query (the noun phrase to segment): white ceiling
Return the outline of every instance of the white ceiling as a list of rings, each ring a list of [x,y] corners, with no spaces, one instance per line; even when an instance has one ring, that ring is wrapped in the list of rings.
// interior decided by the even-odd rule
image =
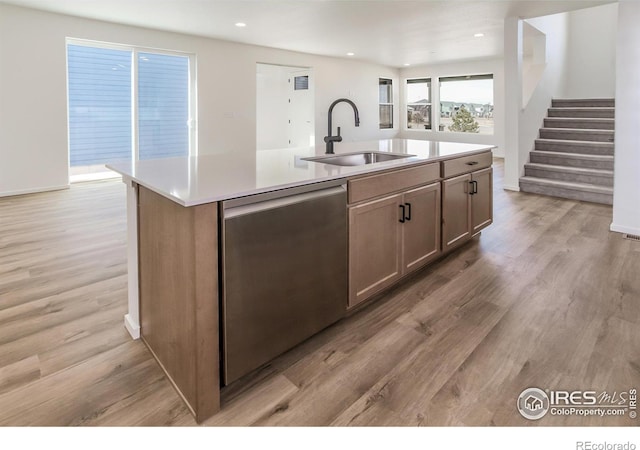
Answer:
[[[503,0],[486,1],[432,0],[413,1],[397,0],[296,0],[31,0],[0,0],[6,3],[106,21],[216,38],[322,55],[345,57],[347,52],[353,52],[355,58],[390,66],[401,67],[406,64],[417,65],[455,60],[500,57],[503,52],[503,24],[506,17],[516,16],[529,18],[609,3],[616,0],[513,1]],[[233,25],[237,22],[244,22],[248,25],[242,29]],[[483,38],[474,37],[475,33],[485,33]]]

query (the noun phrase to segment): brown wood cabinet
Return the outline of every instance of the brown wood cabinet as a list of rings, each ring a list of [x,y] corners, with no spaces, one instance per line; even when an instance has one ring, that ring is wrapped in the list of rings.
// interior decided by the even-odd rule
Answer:
[[[349,307],[355,306],[381,290],[395,283],[400,277],[422,266],[440,254],[440,183],[438,182],[379,199],[360,204],[349,208],[349,278],[350,282]]]
[[[440,183],[435,183],[408,191],[404,195],[404,203],[411,218],[402,225],[403,235],[403,241],[402,245],[403,251],[403,274],[409,273],[435,258],[440,253],[441,195]]]
[[[493,218],[492,169],[487,168],[442,181],[442,251],[446,252],[462,244],[491,223]]]
[[[493,219],[493,195],[492,172],[491,168],[477,171],[472,173],[472,182],[476,183],[475,188],[475,192],[471,197],[471,205],[472,235],[477,233],[492,223]]]
[[[398,225],[402,195],[398,194],[369,202],[349,208],[349,307],[354,306],[378,291],[392,284],[399,278],[402,271],[400,257],[401,230]]]

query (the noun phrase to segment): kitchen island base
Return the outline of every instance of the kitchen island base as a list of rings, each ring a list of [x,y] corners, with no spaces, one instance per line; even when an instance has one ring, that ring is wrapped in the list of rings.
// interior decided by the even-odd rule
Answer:
[[[219,316],[218,295],[218,275],[217,202],[186,208],[144,187],[139,185],[138,217],[139,235],[139,274],[141,334],[143,340],[199,423],[220,410]]]
[[[324,258],[317,262],[321,267],[330,266],[339,271],[330,280],[349,276],[347,285],[340,288],[341,295],[348,296],[335,320],[369,303],[408,275],[458,247],[492,222],[492,179],[490,147],[467,144],[399,141],[402,150],[418,154],[404,159],[373,164],[369,167],[290,166],[283,179],[263,186],[249,176],[255,173],[241,172],[244,178],[231,180],[227,175],[244,169],[229,162],[229,155],[142,161],[111,167],[123,175],[127,186],[129,247],[129,313],[125,319],[126,328],[136,338],[136,319],[139,319],[141,337],[197,420],[201,422],[219,411],[223,375],[228,367],[224,328],[233,325],[236,335],[251,331],[247,324],[230,320],[225,314],[233,311],[222,301],[225,291],[225,209],[220,206],[230,201],[244,204],[264,194],[277,196],[279,205],[296,190],[315,191],[328,182],[347,186],[347,203],[341,212],[352,218],[339,233],[333,232],[319,240],[320,244],[347,234],[349,253],[339,265]],[[286,286],[278,295],[262,295],[269,313],[269,301],[287,295],[308,298],[303,289],[290,290]],[[258,226],[256,246],[259,255],[266,251],[280,253],[260,241],[262,227]],[[285,244],[306,255],[292,236],[298,232],[290,231],[284,237]],[[378,214],[366,215],[369,205],[386,205],[390,206]],[[249,375],[244,369],[227,378],[227,383]],[[311,336],[319,327],[307,327],[302,318],[294,325],[316,330],[289,345]],[[316,221],[329,219],[322,215],[304,227],[314,234]],[[231,357],[241,362],[248,353],[235,351]],[[270,265],[280,266],[277,256]],[[289,221],[289,215],[284,213],[282,222]],[[245,244],[241,235],[235,241]],[[396,263],[390,267],[387,258]],[[284,331],[292,327],[280,326]]]

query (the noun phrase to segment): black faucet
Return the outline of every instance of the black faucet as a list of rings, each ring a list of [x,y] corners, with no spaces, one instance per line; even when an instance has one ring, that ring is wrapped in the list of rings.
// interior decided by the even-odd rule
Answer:
[[[332,136],[332,112],[335,105],[341,102],[345,102],[351,105],[354,111],[355,122],[355,126],[358,127],[360,123],[358,110],[354,102],[345,98],[341,98],[334,101],[330,106],[328,112],[328,136],[323,137],[326,144],[326,154],[334,154],[333,147],[334,142],[341,142],[342,138],[340,134],[340,127],[337,128],[337,136]]]

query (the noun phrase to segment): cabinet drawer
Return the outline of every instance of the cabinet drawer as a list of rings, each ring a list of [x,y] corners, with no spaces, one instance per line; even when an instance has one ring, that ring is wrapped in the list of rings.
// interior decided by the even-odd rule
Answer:
[[[349,203],[353,203],[407,189],[416,186],[438,180],[440,177],[438,163],[432,163],[406,169],[354,179],[348,181],[348,199]]]
[[[449,160],[442,162],[442,178],[449,178],[462,174],[467,173],[491,166],[492,162],[492,153],[490,152],[483,153]]]

